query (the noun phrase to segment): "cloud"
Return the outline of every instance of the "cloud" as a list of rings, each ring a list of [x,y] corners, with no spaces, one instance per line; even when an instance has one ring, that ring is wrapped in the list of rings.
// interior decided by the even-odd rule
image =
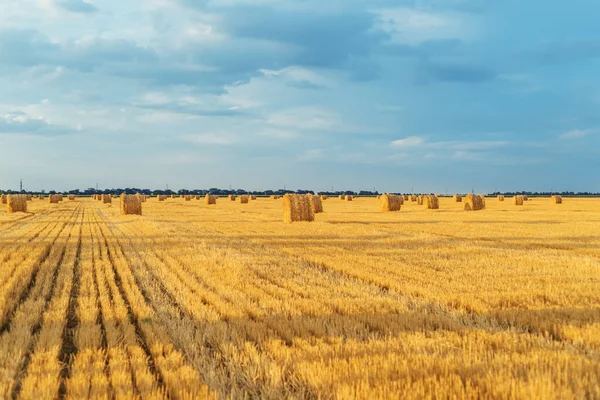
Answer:
[[[417,82],[424,84],[432,82],[476,83],[481,83],[494,80],[498,74],[490,68],[478,65],[460,64],[446,64],[431,62],[422,62],[417,74]]]
[[[558,64],[564,64],[583,60],[587,59],[600,57],[600,39],[589,39],[585,40],[579,40],[555,42],[547,42],[528,52],[538,63],[551,65]]]
[[[53,125],[52,122],[42,117],[33,118],[21,111],[16,111],[3,114],[0,114],[0,134],[19,134],[42,135],[49,135],[47,136],[71,133],[78,129],[67,128]]]
[[[470,16],[461,13],[445,11],[441,12],[437,12],[409,7],[398,7],[396,8],[388,8],[377,10],[378,20],[376,26],[389,34],[392,43],[399,43],[413,45],[417,45],[424,42],[440,40],[455,39],[466,39],[472,37],[474,34],[473,22]]]
[[[94,6],[91,2],[80,0],[58,0],[54,3],[60,8],[70,12],[77,13],[88,14],[97,12],[98,8]]]
[[[202,134],[195,134],[185,135],[181,138],[185,141],[196,144],[207,144],[226,145],[230,145],[236,143],[236,139],[228,134],[218,133],[204,133]]]
[[[572,129],[574,130],[567,131],[560,135],[560,138],[565,139],[576,139],[585,137],[591,134],[593,134],[600,133],[600,130],[596,129],[587,129],[583,130],[579,129]]]
[[[393,147],[414,147],[419,146],[425,143],[425,141],[423,138],[415,136],[411,136],[406,138],[393,141],[390,145]]]

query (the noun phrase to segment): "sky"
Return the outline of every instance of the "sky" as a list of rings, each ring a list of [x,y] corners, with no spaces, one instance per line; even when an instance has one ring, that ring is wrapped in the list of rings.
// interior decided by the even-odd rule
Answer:
[[[396,192],[589,191],[600,191],[600,3],[596,0],[497,1],[485,0],[88,0],[0,0],[0,189],[17,189],[22,177],[26,190],[55,190],[128,187],[185,189],[219,187],[248,189],[372,190]]]

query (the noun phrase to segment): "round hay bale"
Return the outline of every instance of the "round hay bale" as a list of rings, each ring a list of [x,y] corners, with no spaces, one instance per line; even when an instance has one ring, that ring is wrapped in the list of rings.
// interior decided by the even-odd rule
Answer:
[[[315,195],[307,194],[307,198],[308,197],[314,214],[323,213],[323,208],[322,201],[320,197],[321,196]]]
[[[27,196],[19,194],[15,195],[9,194],[6,200],[7,209],[7,213],[13,213],[20,212],[27,213]]]
[[[513,198],[513,204],[518,206],[522,206],[524,203],[524,196],[522,195],[515,195]]]
[[[130,195],[122,194],[120,198],[121,214],[124,215],[142,215],[142,202],[140,196],[136,195]]]
[[[306,195],[290,194],[286,194],[283,198],[283,220],[288,223],[304,221],[306,222],[310,222],[314,221],[314,213],[309,199]]]
[[[563,200],[561,196],[559,195],[555,195],[551,196],[551,202],[554,204],[562,204]]]
[[[453,200],[458,203],[461,203],[462,201],[463,200],[461,195],[460,194],[456,194],[453,196]]]
[[[204,199],[205,204],[210,205],[216,205],[216,202],[217,198],[215,195],[207,194]]]
[[[379,207],[382,212],[389,212],[400,211],[402,204],[402,199],[400,196],[389,194],[384,194],[379,197]]]
[[[498,194],[497,199],[500,202],[504,202],[505,198],[505,196],[503,195],[499,195]]]
[[[464,210],[467,211],[471,211],[484,210],[485,208],[485,199],[483,195],[480,195],[468,194],[465,199],[464,202]]]
[[[427,195],[423,196],[423,205],[425,209],[439,209],[439,200],[438,196],[434,195]]]

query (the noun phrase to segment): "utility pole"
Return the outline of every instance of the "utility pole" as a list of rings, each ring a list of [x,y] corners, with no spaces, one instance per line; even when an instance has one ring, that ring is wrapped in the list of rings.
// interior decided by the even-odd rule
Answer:
[[[20,180],[20,192],[24,191],[23,190],[23,183],[21,178]]]

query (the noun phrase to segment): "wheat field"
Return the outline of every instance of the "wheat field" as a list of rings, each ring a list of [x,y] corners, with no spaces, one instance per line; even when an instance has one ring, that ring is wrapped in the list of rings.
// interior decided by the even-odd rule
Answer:
[[[195,200],[149,198],[143,205],[143,215],[121,215],[117,199],[108,205],[85,197],[54,204],[41,200],[28,201],[28,213],[0,214],[0,398],[162,398],[185,399],[218,398],[304,398],[308,399],[439,398],[600,398],[600,199],[565,199],[563,204],[552,204],[549,198],[531,198],[522,207],[487,197],[485,211],[465,212],[452,198],[440,198],[440,210],[426,210],[407,200],[399,212],[381,213],[376,198],[354,198],[352,202],[331,198],[323,202],[324,211],[311,222],[283,223],[281,199],[260,199],[244,204],[220,198],[214,206]]]

